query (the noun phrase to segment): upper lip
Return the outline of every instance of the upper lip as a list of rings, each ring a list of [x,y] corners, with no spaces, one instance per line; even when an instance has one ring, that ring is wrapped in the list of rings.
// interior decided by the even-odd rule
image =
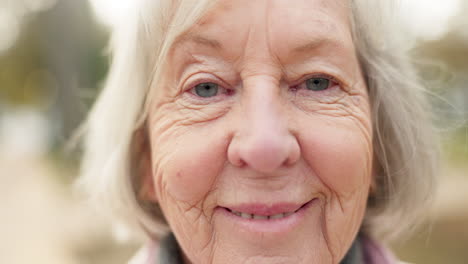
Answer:
[[[283,213],[291,213],[295,212],[312,200],[303,203],[285,202],[281,202],[272,204],[258,203],[244,203],[236,205],[228,206],[221,206],[231,211],[239,212],[244,213],[262,216],[268,216],[275,215]]]

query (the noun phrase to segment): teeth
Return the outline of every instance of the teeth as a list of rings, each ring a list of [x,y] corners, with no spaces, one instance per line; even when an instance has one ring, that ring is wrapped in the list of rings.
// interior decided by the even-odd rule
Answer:
[[[282,213],[274,215],[269,216],[257,215],[239,212],[231,210],[231,212],[237,216],[247,219],[263,220],[272,219],[279,219],[290,216],[295,213],[294,212]]]
[[[280,213],[282,214],[278,214],[270,216],[270,219],[279,219],[284,217],[285,215],[285,213]]]
[[[294,212],[290,212],[288,213],[284,213],[284,217],[287,217],[293,214],[294,214]]]
[[[242,218],[251,219],[253,218],[253,215],[252,214],[242,213],[241,212],[241,216]]]
[[[270,218],[267,216],[253,215],[253,219],[260,219],[264,220]]]

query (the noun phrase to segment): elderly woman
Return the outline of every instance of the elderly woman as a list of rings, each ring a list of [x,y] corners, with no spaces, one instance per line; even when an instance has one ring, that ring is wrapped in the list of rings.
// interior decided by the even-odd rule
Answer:
[[[396,263],[394,257],[382,246],[385,241],[407,234],[430,197],[436,155],[424,91],[406,57],[392,21],[390,1],[358,0],[159,0],[140,1],[131,19],[115,29],[113,47],[114,58],[109,78],[88,119],[81,184],[89,190],[93,199],[105,202],[105,207],[147,235],[149,242],[132,263],[195,263],[336,263],[369,264]]]

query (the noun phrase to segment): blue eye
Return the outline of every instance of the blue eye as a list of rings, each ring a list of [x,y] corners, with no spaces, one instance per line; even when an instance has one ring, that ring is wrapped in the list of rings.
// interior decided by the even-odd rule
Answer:
[[[316,91],[320,91],[328,89],[330,85],[330,80],[325,78],[311,78],[307,80],[306,81],[306,88],[309,90]]]
[[[196,94],[198,96],[206,98],[216,96],[218,93],[219,87],[217,84],[209,82],[205,83],[203,83],[199,84],[194,87],[194,91]]]

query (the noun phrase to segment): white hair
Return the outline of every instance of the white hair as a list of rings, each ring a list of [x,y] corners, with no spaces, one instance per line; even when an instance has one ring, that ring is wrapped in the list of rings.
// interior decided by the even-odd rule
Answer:
[[[84,125],[84,151],[81,176],[77,184],[87,191],[93,203],[102,205],[110,213],[153,238],[158,238],[169,229],[157,204],[149,204],[139,198],[140,176],[134,166],[140,152],[133,151],[136,139],[135,133],[143,127],[146,114],[148,92],[158,83],[170,47],[179,36],[197,22],[216,1],[212,0],[153,0],[141,2],[131,18],[115,28],[112,37],[111,48],[113,59],[106,85],[97,100]],[[437,148],[430,114],[424,88],[419,80],[407,55],[407,49],[399,40],[398,24],[391,22],[396,20],[392,11],[391,1],[351,0],[351,22],[356,51],[368,86],[374,134],[374,166],[376,187],[371,191],[362,228],[362,232],[380,239],[396,238],[415,223],[430,201],[437,164]]]

